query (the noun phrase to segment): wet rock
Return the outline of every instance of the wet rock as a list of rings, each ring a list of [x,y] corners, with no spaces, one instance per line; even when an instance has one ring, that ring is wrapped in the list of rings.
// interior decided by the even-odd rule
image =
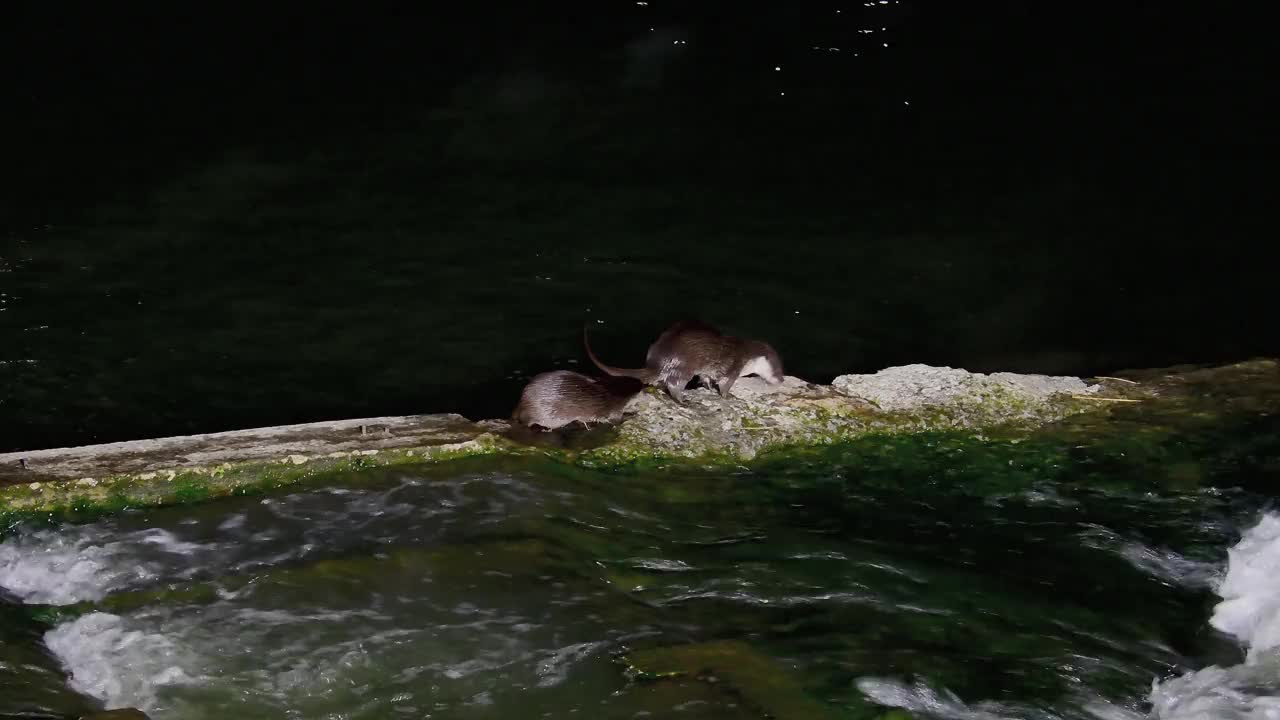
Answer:
[[[71,448],[58,448],[0,455],[0,485],[51,479],[79,479],[83,485],[107,476],[129,475],[144,479],[166,477],[171,481],[179,472],[208,473],[208,467],[233,467],[247,463],[281,463],[302,465],[310,458],[328,453],[367,454],[463,442],[481,436],[483,429],[458,415],[445,414],[319,422],[166,438],[140,440]],[[385,432],[359,432],[375,424]],[[18,461],[27,460],[25,468]]]
[[[19,519],[38,513],[104,512],[130,507],[200,501],[373,467],[443,461],[473,455],[540,453],[594,467],[692,462],[732,466],[775,450],[812,448],[869,437],[939,431],[1016,439],[1051,424],[1058,432],[1089,438],[1111,435],[1144,436],[1193,421],[1211,426],[1227,414],[1263,417],[1280,412],[1280,362],[1264,359],[1218,367],[1187,367],[1125,372],[1093,379],[1005,373],[985,374],[920,365],[889,368],[873,374],[840,376],[830,385],[816,385],[791,376],[776,387],[756,378],[740,378],[727,399],[708,389],[687,390],[685,404],[678,404],[653,387],[633,398],[623,424],[577,438],[522,439],[508,423],[498,420],[474,422],[452,414],[348,420],[0,455],[0,532],[7,516]],[[1187,466],[1172,480],[1185,486],[1198,482],[1193,467]]]
[[[1010,424],[1028,429],[1097,407],[1082,400],[1099,389],[1079,378],[1001,373],[986,375],[948,368],[915,365],[888,369],[872,375],[844,375],[828,386],[815,385],[791,376],[775,387],[755,377],[738,380],[729,399],[707,389],[688,390],[683,407],[654,390],[638,396],[629,407],[635,413],[621,426],[617,442],[588,454],[595,458],[610,461],[647,456],[669,456],[734,461],[749,460],[767,449],[789,446],[826,444],[867,434],[985,428]]]
[[[1067,395],[1096,392],[1097,388],[1076,377],[1015,374],[1004,372],[987,375],[948,367],[937,367],[917,364],[890,368],[868,375],[843,375],[836,378],[831,385],[844,394],[869,400],[882,410],[897,411],[980,403],[991,398],[999,398],[1004,406],[1012,402],[1032,406],[1045,403],[1056,395]]]
[[[1076,377],[1014,374],[1005,372],[990,375],[946,367],[909,365],[890,368],[868,375],[845,375],[836,378],[831,385],[844,394],[868,400],[884,411],[914,414],[932,418],[939,429],[973,428],[1011,423],[1040,425],[1084,410],[1088,407],[1072,400],[1081,400],[1098,391],[1100,387]]]

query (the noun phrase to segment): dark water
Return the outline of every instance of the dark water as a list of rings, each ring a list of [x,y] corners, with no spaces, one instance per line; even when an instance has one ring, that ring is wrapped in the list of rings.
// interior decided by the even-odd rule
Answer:
[[[1242,644],[1208,626],[1224,571],[1240,572],[1248,557],[1225,552],[1263,516],[1280,467],[1275,422],[1263,419],[1231,427],[1229,434],[1171,435],[1153,445],[983,442],[943,435],[863,442],[733,472],[597,473],[529,460],[474,460],[418,470],[370,471],[330,479],[325,488],[142,512],[61,528],[19,527],[0,542],[0,587],[12,594],[0,624],[14,639],[0,647],[0,713],[75,713],[88,702],[145,708],[153,718],[500,718],[569,717],[878,718],[892,705],[906,706],[919,718],[1140,720],[1162,696],[1178,700],[1151,717],[1189,719],[1197,701],[1221,717],[1252,702],[1260,710],[1280,694],[1274,675],[1244,684],[1207,673],[1198,690],[1175,678],[1215,663],[1238,674],[1265,667],[1259,655],[1244,663]],[[1247,575],[1247,603],[1263,627],[1274,622],[1266,573]],[[686,678],[649,684],[629,681],[618,655],[632,656],[648,672],[686,671]],[[76,604],[78,611],[38,623],[23,608]],[[1252,567],[1273,567],[1280,539],[1272,538]],[[78,695],[39,667],[65,668]],[[44,646],[54,659],[20,664]]]
[[[1270,84],[1260,23],[1239,8],[1182,8],[1166,4],[880,3],[685,6],[654,3],[489,4],[481,8],[336,15],[279,9],[219,16],[190,9],[64,11],[27,6],[4,29],[12,73],[0,241],[0,449],[11,450],[380,413],[459,411],[475,417],[506,415],[528,375],[581,362],[581,323],[595,320],[598,351],[616,364],[637,363],[649,341],[675,318],[694,316],[778,345],[792,373],[815,381],[910,361],[1004,370],[1082,373],[1280,352],[1273,324],[1244,320],[1274,305],[1269,252],[1256,246],[1275,234],[1269,210]]]

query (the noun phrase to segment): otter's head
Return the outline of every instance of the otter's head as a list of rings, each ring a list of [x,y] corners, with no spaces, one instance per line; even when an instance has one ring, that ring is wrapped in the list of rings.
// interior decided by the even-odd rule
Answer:
[[[748,359],[740,373],[740,376],[757,375],[771,384],[781,384],[785,378],[781,359],[777,352],[769,344],[759,341],[752,341],[747,344],[746,348]]]

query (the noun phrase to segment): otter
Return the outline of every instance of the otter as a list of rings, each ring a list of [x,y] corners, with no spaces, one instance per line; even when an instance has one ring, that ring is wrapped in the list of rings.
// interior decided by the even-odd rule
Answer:
[[[695,321],[680,321],[662,333],[648,349],[645,368],[626,369],[607,366],[593,354],[588,341],[586,324],[583,333],[584,346],[591,361],[604,372],[612,376],[635,378],[647,384],[663,386],[672,399],[683,405],[683,389],[696,376],[703,387],[710,388],[713,382],[722,398],[727,398],[733,385],[739,377],[756,374],[772,384],[783,383],[784,375],[781,359],[775,349],[765,342],[724,335],[709,325]]]
[[[637,379],[626,377],[592,378],[572,371],[560,370],[540,374],[531,379],[522,391],[520,400],[512,415],[514,421],[528,426],[554,430],[577,422],[587,426],[595,423],[619,421],[629,400],[645,388],[645,383]]]

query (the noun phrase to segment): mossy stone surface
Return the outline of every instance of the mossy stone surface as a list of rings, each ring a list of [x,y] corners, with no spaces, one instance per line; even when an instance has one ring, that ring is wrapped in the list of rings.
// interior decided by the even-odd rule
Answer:
[[[618,427],[584,434],[533,436],[501,420],[474,422],[453,414],[360,419],[0,455],[0,521],[39,518],[79,518],[128,508],[194,502],[262,491],[364,468],[433,463],[469,456],[542,456],[568,465],[625,472],[644,472],[679,465],[721,467],[799,459],[822,448],[852,444],[867,453],[868,441],[891,453],[908,437],[924,441],[940,432],[1009,443],[1052,437],[1056,447],[1070,441],[1119,463],[1158,461],[1169,487],[1194,487],[1203,473],[1192,453],[1166,441],[1176,432],[1211,428],[1229,418],[1266,418],[1280,410],[1280,362],[1262,359],[1218,367],[1189,367],[1133,371],[1092,379],[999,373],[989,375],[918,365],[890,368],[874,374],[840,376],[830,385],[815,385],[793,377],[774,387],[756,378],[741,378],[728,399],[706,389],[689,390],[682,406],[652,388],[633,399],[628,416]],[[1047,451],[1045,458],[1023,453],[1025,461],[1051,465],[1061,448]]]

